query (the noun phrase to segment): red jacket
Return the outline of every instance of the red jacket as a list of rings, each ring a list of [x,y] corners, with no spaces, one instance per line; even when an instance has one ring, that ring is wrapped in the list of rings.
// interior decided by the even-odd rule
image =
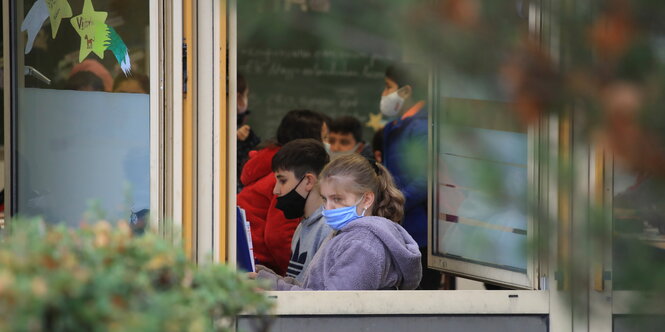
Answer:
[[[238,206],[245,210],[247,218],[250,224],[254,255],[258,263],[270,268],[280,275],[285,275],[291,255],[291,241],[294,232],[301,219],[288,219],[284,216],[282,211],[276,208],[276,195],[272,194],[276,181],[272,171],[272,159],[279,149],[279,146],[270,146],[258,151],[251,151],[249,159],[243,168],[240,180],[245,186],[237,196]]]

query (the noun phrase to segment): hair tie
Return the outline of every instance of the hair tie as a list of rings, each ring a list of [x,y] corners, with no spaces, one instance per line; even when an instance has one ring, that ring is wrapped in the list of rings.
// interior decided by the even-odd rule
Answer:
[[[367,159],[370,164],[374,170],[376,174],[377,175],[381,175],[381,170],[378,166],[375,160]]]

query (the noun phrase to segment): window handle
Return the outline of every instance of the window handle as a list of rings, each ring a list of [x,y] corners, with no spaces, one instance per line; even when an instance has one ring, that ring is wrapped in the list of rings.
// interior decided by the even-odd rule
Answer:
[[[51,80],[32,66],[25,66],[24,73],[25,76],[32,76],[36,78],[46,84],[49,85],[51,84]]]

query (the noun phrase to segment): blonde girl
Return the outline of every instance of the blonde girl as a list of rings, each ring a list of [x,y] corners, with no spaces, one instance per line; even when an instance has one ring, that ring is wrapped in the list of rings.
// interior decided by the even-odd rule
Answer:
[[[322,246],[312,260],[301,285],[291,278],[283,278],[266,269],[261,269],[249,276],[272,281],[272,288],[278,290],[368,290],[391,289],[416,289],[421,278],[421,255],[416,242],[397,222],[403,217],[404,198],[401,192],[396,188],[391,175],[382,165],[371,162],[356,153],[336,158],[323,169],[320,175],[320,191],[324,204],[323,214],[327,224],[334,230],[330,237]]]

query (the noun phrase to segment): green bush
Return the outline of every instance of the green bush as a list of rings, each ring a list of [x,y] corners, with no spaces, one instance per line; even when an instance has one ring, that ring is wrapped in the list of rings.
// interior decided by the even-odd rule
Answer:
[[[0,331],[224,331],[233,329],[235,316],[242,311],[261,315],[267,313],[270,306],[257,284],[223,265],[196,266],[188,260],[182,250],[153,234],[133,238],[128,224],[120,222],[114,227],[104,221],[78,230],[62,226],[46,227],[43,223],[14,220],[12,233],[0,242]]]

